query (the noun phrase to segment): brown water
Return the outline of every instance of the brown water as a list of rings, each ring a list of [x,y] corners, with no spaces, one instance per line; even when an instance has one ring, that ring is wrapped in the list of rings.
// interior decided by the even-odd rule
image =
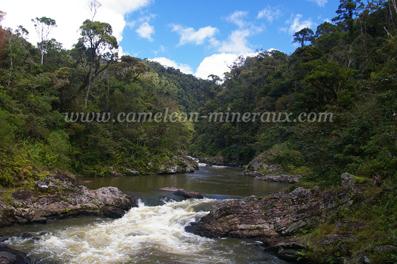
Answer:
[[[253,195],[262,195],[281,190],[287,185],[271,184],[242,176],[240,169],[226,168],[209,168],[205,167],[193,174],[186,174],[163,176],[154,175],[148,176],[84,179],[84,183],[90,187],[114,186],[142,198],[138,208],[133,208],[121,219],[113,220],[88,217],[54,221],[45,225],[32,225],[21,227],[13,227],[6,230],[0,230],[3,234],[14,235],[6,242],[13,246],[29,253],[37,263],[187,263],[271,263],[280,264],[285,263],[263,250],[258,242],[233,239],[208,239],[185,232],[184,227],[194,221],[207,214],[207,210],[219,199],[232,198]],[[175,201],[170,199],[178,199],[170,194],[159,190],[164,187],[176,187],[203,193],[207,197],[202,200]],[[30,232],[29,236],[20,234]]]
[[[119,188],[124,192],[133,194],[143,200],[147,204],[157,204],[160,199],[171,195],[167,192],[161,191],[160,188],[171,187],[180,188],[189,191],[199,192],[210,198],[219,199],[232,198],[236,198],[254,195],[259,196],[280,191],[289,187],[285,184],[273,183],[257,180],[251,177],[243,176],[241,168],[223,167],[202,167],[194,173],[169,175],[149,175],[132,177],[124,176],[125,177],[87,178],[81,182],[91,188],[97,188],[105,186],[114,186]]]

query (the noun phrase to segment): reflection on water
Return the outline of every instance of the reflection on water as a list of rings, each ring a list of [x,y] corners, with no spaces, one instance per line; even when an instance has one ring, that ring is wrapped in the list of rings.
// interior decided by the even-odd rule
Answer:
[[[202,167],[194,173],[170,175],[146,175],[130,177],[126,176],[119,177],[93,178],[87,178],[83,180],[84,184],[91,188],[97,188],[105,186],[115,186],[128,193],[132,193],[141,198],[148,204],[155,204],[162,197],[168,193],[161,192],[160,189],[166,187],[173,187],[185,189],[185,190],[199,192],[211,198],[231,198],[254,195],[259,196],[283,190],[289,186],[285,184],[273,183],[257,180],[252,177],[243,176],[240,168],[224,168]]]

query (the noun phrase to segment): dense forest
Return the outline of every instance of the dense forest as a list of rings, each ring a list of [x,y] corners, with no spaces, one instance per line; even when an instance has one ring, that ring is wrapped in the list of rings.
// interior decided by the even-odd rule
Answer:
[[[156,63],[127,56],[117,57],[117,43],[109,24],[87,20],[81,27],[81,36],[72,50],[63,50],[61,44],[52,39],[43,39],[36,48],[25,40],[28,33],[23,27],[13,30],[1,31],[2,44],[0,65],[1,145],[0,151],[1,163],[0,182],[4,186],[18,184],[32,177],[38,177],[54,169],[67,170],[83,175],[109,175],[112,171],[130,168],[144,172],[153,171],[159,163],[187,150],[193,129],[192,124],[186,123],[137,123],[133,124],[85,122],[66,123],[64,113],[99,112],[117,113],[122,112],[157,112],[167,108],[174,112],[190,110],[206,99],[214,88],[213,82],[195,79],[192,75],[185,75],[176,70],[165,68]],[[49,18],[35,18],[35,26],[48,30],[57,23]]]
[[[351,254],[371,247],[371,241],[387,244],[395,243],[397,236],[397,207],[397,6],[395,0],[384,1],[341,0],[335,18],[318,26],[316,30],[306,28],[294,34],[294,41],[299,47],[290,55],[276,50],[259,52],[257,56],[237,61],[223,80],[214,77],[210,80],[203,80],[151,61],[117,54],[118,44],[109,24],[97,21],[87,20],[81,25],[79,38],[72,49],[66,50],[54,39],[48,39],[46,34],[41,35],[37,48],[26,40],[27,34],[34,34],[21,26],[16,29],[0,29],[0,186],[6,188],[32,184],[32,180],[45,177],[53,171],[68,171],[78,175],[108,176],[117,171],[122,173],[128,169],[146,173],[155,172],[160,165],[179,155],[190,155],[221,160],[226,164],[244,166],[261,153],[268,155],[271,162],[279,164],[288,172],[305,175],[302,185],[330,188],[339,184],[341,173],[348,172],[356,176],[357,181],[370,185],[363,195],[362,202],[357,204],[354,212],[338,211],[338,218],[362,225],[355,235],[361,242],[348,242]],[[166,108],[178,113],[196,111],[204,114],[212,112],[289,112],[293,113],[330,112],[334,114],[334,122],[293,122],[289,123],[233,122],[161,122],[157,123],[89,122],[65,122],[65,113],[98,112],[161,112]],[[57,22],[49,18],[43,17],[32,20],[39,32],[48,32]],[[318,248],[318,259],[327,256],[323,263],[334,263],[331,256],[339,253],[338,248]],[[332,220],[313,232],[313,240],[334,227]],[[397,255],[376,255],[377,263],[397,260]]]
[[[384,179],[396,178],[397,158],[397,120],[396,116],[397,102],[397,48],[396,29],[397,15],[391,1],[379,3],[372,1],[365,7],[361,1],[354,1],[355,5],[349,6],[350,1],[342,1],[333,23],[326,22],[318,26],[316,33],[309,29],[304,29],[294,35],[295,41],[302,46],[289,56],[279,51],[264,52],[255,57],[236,64],[228,74],[217,97],[210,99],[202,109],[203,112],[223,111],[238,112],[262,112],[266,111],[299,113],[322,112],[330,112],[334,114],[334,122],[322,123],[317,122],[245,123],[226,123],[222,124],[202,122],[196,128],[193,151],[199,155],[221,156],[227,163],[246,164],[255,156],[268,149],[276,161],[290,170],[304,172],[317,182],[331,183],[338,180],[337,175],[345,171],[366,177],[378,176]]]
[[[235,63],[222,84],[215,77],[212,81],[201,80],[171,68],[166,68],[157,63],[126,56],[118,58],[117,49],[118,45],[109,24],[87,20],[81,27],[81,36],[72,50],[66,50],[54,39],[42,39],[37,49],[25,40],[29,32],[21,26],[17,29],[1,31],[1,140],[2,169],[0,178],[3,185],[12,184],[32,175],[55,169],[71,170],[80,174],[106,175],[114,168],[129,167],[150,172],[149,162],[154,168],[156,162],[179,153],[190,152],[199,156],[220,156],[227,163],[243,165],[262,152],[270,149],[277,153],[275,158],[288,167],[302,171],[319,181],[332,182],[336,175],[346,171],[367,177],[391,178],[397,165],[396,152],[396,67],[397,45],[395,36],[397,15],[392,1],[371,1],[366,6],[361,2],[342,1],[333,22],[326,22],[318,26],[317,30],[304,29],[294,35],[294,41],[301,45],[293,54],[288,55],[278,51],[261,52],[256,56]],[[333,112],[336,119],[330,123],[218,123],[201,122],[196,124],[186,122],[162,123],[66,123],[64,113],[81,112],[159,112],[166,108],[178,112],[200,111],[200,113],[221,112],[262,112],[266,111],[299,113],[304,112]],[[49,31],[57,21],[44,17],[33,20],[35,27]]]

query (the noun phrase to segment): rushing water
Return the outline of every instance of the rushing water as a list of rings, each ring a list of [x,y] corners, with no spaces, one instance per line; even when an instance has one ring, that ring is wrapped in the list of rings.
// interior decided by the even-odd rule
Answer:
[[[141,194],[150,206],[140,200],[139,207],[133,208],[124,216],[120,219],[115,220],[92,218],[80,218],[56,221],[45,225],[32,225],[24,227],[16,227],[7,229],[6,233],[13,234],[24,232],[29,232],[34,235],[17,235],[10,238],[7,243],[30,254],[38,263],[178,263],[286,263],[263,251],[258,242],[233,239],[208,239],[184,231],[185,226],[207,214],[207,210],[217,201],[213,198],[227,198],[254,194],[259,195],[282,189],[283,185],[272,185],[241,176],[239,170],[226,168],[203,168],[198,172],[191,174],[186,174],[167,176],[149,176],[110,178],[85,182],[92,187],[99,187],[103,185],[110,185],[121,187],[124,191]],[[201,200],[172,201],[163,199],[167,194],[158,189],[164,187],[174,187],[203,192],[208,198]]]

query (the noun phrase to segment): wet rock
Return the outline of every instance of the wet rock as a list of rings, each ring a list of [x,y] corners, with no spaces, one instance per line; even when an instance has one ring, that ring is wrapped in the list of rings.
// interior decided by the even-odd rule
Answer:
[[[182,197],[185,199],[203,199],[204,197],[201,193],[195,192],[187,191],[183,189],[180,189],[172,187],[164,187],[166,188],[162,188],[159,190],[170,192],[177,196]]]
[[[277,242],[270,246],[265,249],[268,250],[275,252],[279,258],[283,259],[287,261],[293,261],[297,260],[301,256],[300,252],[306,248],[306,245],[305,245],[300,242],[292,240],[289,241]]]
[[[121,217],[125,214],[125,210],[124,210],[120,208],[108,206],[104,206],[101,211],[103,216],[110,218],[116,219]]]
[[[0,244],[0,264],[28,264],[32,263],[25,253],[22,252],[11,248],[5,245]]]
[[[326,192],[315,189],[296,188],[295,190],[289,193],[277,193],[261,198],[252,197],[240,200],[234,200],[224,201],[218,204],[211,212],[196,223],[192,224],[185,229],[195,234],[208,237],[230,237],[259,239],[266,244],[274,244],[274,241],[284,242],[283,240],[292,237],[303,228],[307,228],[315,226],[322,219],[335,208],[350,202],[350,195],[332,193],[331,191]],[[288,249],[289,255],[293,253]]]
[[[50,219],[81,215],[97,215],[119,217],[127,210],[136,204],[135,199],[121,192],[118,188],[112,187],[106,187],[95,190],[91,190],[77,183],[74,178],[67,175],[63,175],[59,173],[48,177],[44,182],[49,187],[44,192],[40,189],[36,191],[22,189],[13,192],[11,201],[5,201],[0,198],[0,226],[5,226],[17,223],[23,224],[26,223],[44,223]]]
[[[191,192],[180,189],[172,193],[175,195],[180,196],[186,199],[202,199],[204,198],[203,195],[197,192]]]

